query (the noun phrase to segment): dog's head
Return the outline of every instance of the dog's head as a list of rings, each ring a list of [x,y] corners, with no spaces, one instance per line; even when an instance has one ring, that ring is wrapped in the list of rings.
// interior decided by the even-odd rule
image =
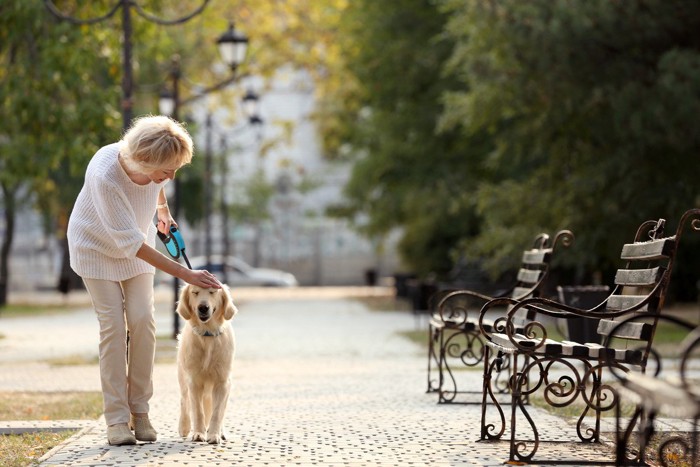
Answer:
[[[223,284],[221,289],[211,288],[203,288],[188,284],[181,289],[177,308],[177,312],[186,320],[195,319],[203,324],[210,322],[215,325],[220,325],[226,320],[230,320],[238,311],[232,300],[229,287]]]

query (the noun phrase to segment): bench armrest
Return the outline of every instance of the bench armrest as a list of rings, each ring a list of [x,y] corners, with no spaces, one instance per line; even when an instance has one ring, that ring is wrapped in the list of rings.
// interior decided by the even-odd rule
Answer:
[[[547,339],[545,327],[542,323],[534,319],[526,323],[517,322],[516,316],[525,309],[540,315],[564,319],[579,318],[602,319],[614,318],[626,315],[640,307],[641,303],[632,307],[614,311],[605,310],[606,301],[591,309],[583,309],[564,304],[551,299],[540,297],[534,297],[521,300],[498,298],[485,303],[480,312],[479,320],[481,332],[488,340],[492,342],[490,334],[483,324],[486,314],[495,306],[511,306],[506,315],[495,322],[493,327],[495,332],[507,334],[513,345],[523,352],[532,352],[543,346]],[[531,346],[521,346],[514,337],[516,330],[522,328],[525,335],[535,341]]]
[[[439,301],[437,309],[436,318],[443,322],[449,322],[457,326],[465,325],[472,317],[469,312],[473,311],[473,319],[476,320],[477,316],[477,312],[483,303],[493,300],[495,297],[469,290],[457,290],[447,294]],[[478,307],[472,304],[473,300],[481,303]]]
[[[663,367],[664,362],[653,349],[649,352],[655,358],[655,367],[653,372],[638,373],[630,370],[624,372],[618,368],[610,368],[612,374],[616,377],[622,388],[622,393],[639,405],[643,405],[655,412],[664,412],[673,416],[686,416],[692,413],[700,413],[700,391],[695,382],[691,381],[688,368],[691,359],[697,358],[697,353],[700,349],[700,327],[673,316],[664,314],[656,315],[649,313],[643,313],[620,321],[619,327],[631,322],[643,319],[659,319],[687,333],[685,337],[676,348],[678,352],[672,356],[677,358],[681,365],[672,365],[667,369]],[[608,338],[604,345],[609,346]],[[681,413],[675,413],[680,407]]]

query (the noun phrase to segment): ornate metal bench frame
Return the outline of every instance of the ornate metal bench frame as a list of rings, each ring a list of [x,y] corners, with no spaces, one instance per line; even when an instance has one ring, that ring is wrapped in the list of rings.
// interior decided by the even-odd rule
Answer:
[[[480,322],[493,306],[511,306],[508,316],[496,323],[495,332],[479,326],[489,346],[485,352],[481,432],[481,440],[500,440],[509,425],[510,431],[509,462],[536,463],[535,457],[541,441],[539,432],[525,405],[525,400],[537,391],[543,391],[545,400],[552,408],[569,406],[580,397],[586,403],[577,423],[577,437],[584,442],[600,442],[600,413],[617,407],[618,396],[613,387],[602,379],[603,369],[616,368],[624,372],[634,366],[644,373],[658,319],[649,324],[631,323],[621,327],[615,319],[623,319],[633,313],[651,313],[658,316],[664,305],[679,241],[684,227],[690,222],[693,229],[698,230],[700,209],[693,209],[684,213],[674,236],[663,237],[664,219],[644,222],[638,229],[633,243],[624,245],[621,256],[627,265],[617,273],[614,288],[610,296],[594,308],[584,310],[543,298],[528,298],[520,301],[506,298],[495,299],[485,304],[481,311]],[[529,323],[521,333],[517,333],[513,318],[522,309],[534,310],[538,315],[559,318],[581,317],[600,319],[598,334],[643,343],[631,350],[549,339],[544,325],[536,320]],[[494,395],[493,377],[506,357],[511,359],[510,395],[511,417],[508,425],[501,404]],[[522,416],[528,423],[532,436],[526,440],[518,431],[518,421]],[[594,427],[589,428],[583,419],[592,410],[595,417]],[[487,421],[489,407],[498,414],[496,423]],[[581,460],[564,460],[557,463],[582,464]],[[604,459],[596,463],[612,464],[614,460]],[[555,365],[565,371],[563,375],[554,371]],[[642,269],[631,268],[642,263]]]
[[[428,368],[428,392],[438,392],[438,403],[480,404],[480,397],[469,399],[467,395],[464,400],[457,399],[460,394],[481,394],[481,390],[469,390],[459,389],[450,361],[458,362],[461,367],[475,367],[483,362],[486,344],[479,329],[478,309],[494,297],[470,290],[458,290],[445,293],[439,300],[436,311],[432,315],[429,323]],[[516,299],[522,299],[539,295],[548,276],[551,259],[558,246],[569,247],[575,238],[570,230],[560,230],[552,240],[548,234],[542,233],[535,238],[531,249],[524,251],[516,284],[502,295]],[[505,394],[508,390],[507,377],[499,378],[499,392]],[[521,318],[523,324],[534,317],[524,314]],[[508,361],[500,367],[506,375],[508,370]],[[435,381],[433,371],[437,371],[437,381]]]
[[[625,429],[619,403],[616,409],[616,465],[625,466],[647,466],[646,449],[656,432],[654,424],[657,415],[665,414],[675,418],[691,420],[690,442],[678,434],[669,435],[658,447],[658,459],[665,465],[670,456],[669,447],[678,446],[685,457],[676,461],[687,460],[688,465],[700,465],[700,388],[697,383],[692,382],[688,370],[692,359],[697,359],[700,353],[700,326],[691,323],[673,316],[663,315],[641,314],[620,322],[620,326],[625,326],[629,323],[656,319],[669,324],[686,332],[686,337],[677,345],[678,352],[673,354],[677,357],[678,366],[664,372],[664,362],[659,353],[652,348],[646,373],[624,372],[613,368],[612,372],[619,382],[620,386],[618,390],[621,399],[634,402],[636,407]],[[636,444],[633,439],[636,427],[638,435]]]

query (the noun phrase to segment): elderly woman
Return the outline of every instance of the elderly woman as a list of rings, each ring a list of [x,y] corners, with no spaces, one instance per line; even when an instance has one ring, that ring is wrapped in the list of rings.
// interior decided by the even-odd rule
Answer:
[[[152,374],[156,344],[154,310],[154,274],[156,268],[196,286],[208,288],[220,288],[220,284],[210,272],[202,270],[190,270],[154,249],[156,230],[154,215],[158,218],[157,230],[167,234],[171,225],[176,225],[169,211],[164,187],[180,167],[190,162],[193,154],[192,138],[181,124],[165,116],[147,116],[136,120],[120,142],[104,146],[94,155],[87,167],[84,184],[69,219],[68,236],[71,268],[83,279],[99,321],[100,331],[100,369],[108,442],[112,445],[134,444],[138,441],[155,442],[158,436],[148,418],[149,402],[153,392]],[[127,359],[127,329],[129,334]]]

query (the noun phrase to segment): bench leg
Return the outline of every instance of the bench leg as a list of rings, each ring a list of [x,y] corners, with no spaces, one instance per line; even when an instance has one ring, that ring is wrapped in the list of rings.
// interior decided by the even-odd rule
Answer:
[[[691,465],[700,465],[700,421],[697,414],[693,421],[693,431],[691,435],[692,436],[691,459]]]
[[[484,349],[484,360],[483,383],[482,395],[480,440],[497,440],[501,438],[505,431],[505,415],[498,400],[495,395],[492,386],[493,382],[492,377],[494,370],[499,374],[505,357],[502,353],[498,353],[492,362],[491,357],[493,352],[487,345]],[[500,420],[500,430],[496,431],[496,426],[493,424],[486,424],[487,407],[491,406],[497,410]]]
[[[482,392],[480,388],[470,388],[467,376],[460,378],[455,371],[457,368],[474,367],[482,363],[484,358],[485,344],[481,334],[472,330],[456,329],[447,329],[444,333],[443,341],[441,345],[440,360],[441,375],[439,394],[439,403],[474,404],[479,403],[479,396]],[[466,394],[472,395],[469,397],[458,397]],[[460,373],[465,375],[470,373]]]
[[[437,328],[430,325],[428,327],[428,351],[427,374],[427,393],[437,392],[439,389],[439,380],[437,383],[434,379],[433,371],[438,369],[439,365],[438,356],[436,349],[440,344],[442,329]],[[434,364],[435,368],[432,368]]]
[[[511,422],[510,427],[511,431],[510,450],[509,462],[520,463],[530,463],[538,450],[540,442],[538,429],[526,407],[530,393],[540,387],[544,380],[543,376],[546,372],[542,362],[535,357],[524,359],[522,370],[518,371],[518,353],[512,355],[512,380],[511,389],[512,393],[511,402]],[[532,432],[532,440],[517,440],[517,431],[518,409],[529,425]],[[539,379],[533,384],[530,380],[530,375],[534,368]]]

